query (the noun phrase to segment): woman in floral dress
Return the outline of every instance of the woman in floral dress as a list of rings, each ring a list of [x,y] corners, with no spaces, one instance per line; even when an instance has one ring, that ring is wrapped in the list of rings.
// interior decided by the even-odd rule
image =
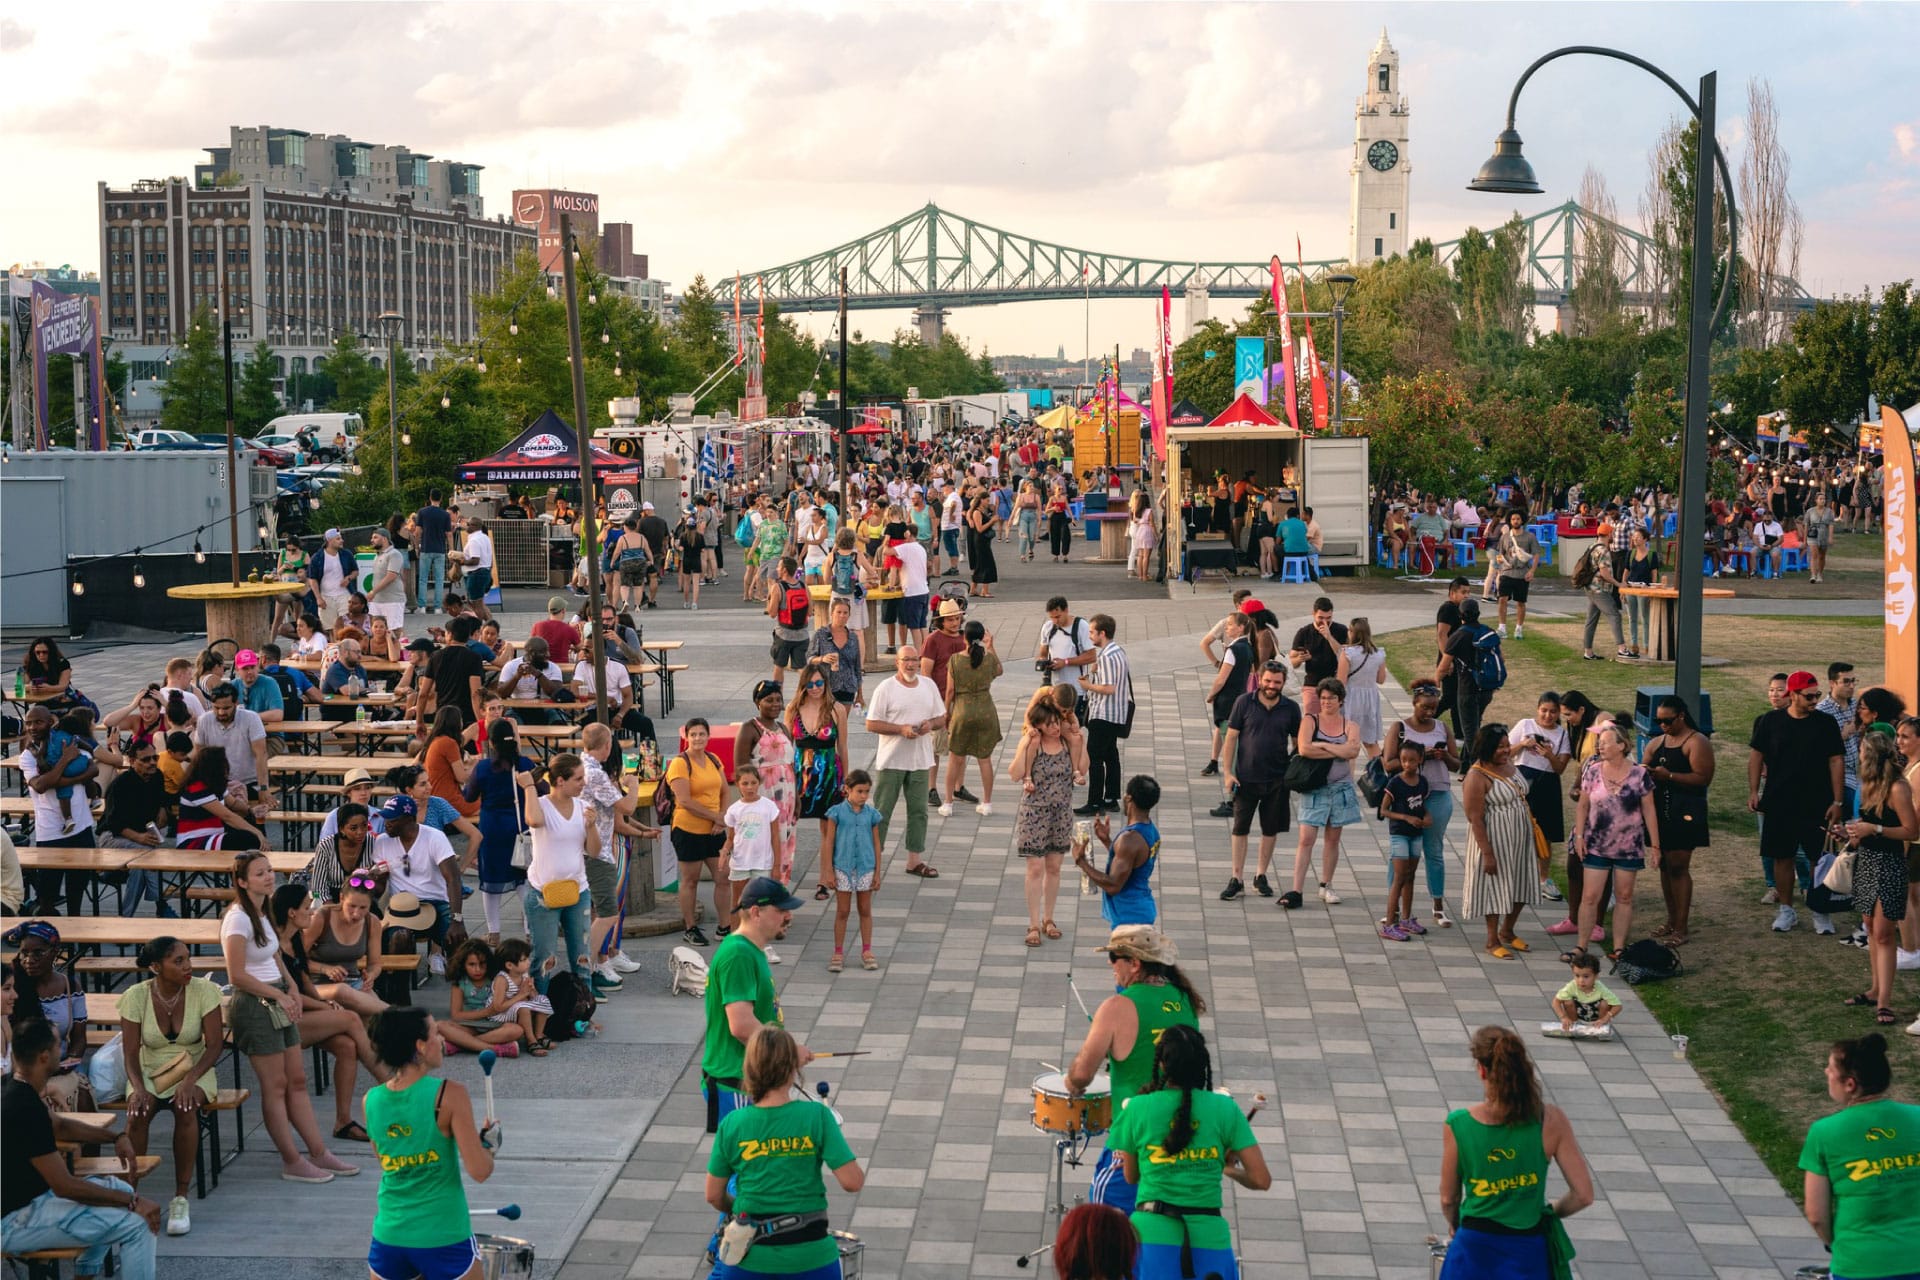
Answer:
[[[831,696],[831,669],[823,660],[810,661],[800,675],[798,691],[782,717],[795,748],[796,818],[819,820],[824,841],[828,811],[843,798],[843,779],[847,771],[845,722],[848,709]],[[816,888],[815,900],[828,900],[832,887],[823,883]]]
[[[761,770],[762,794],[779,806],[780,838],[774,852],[776,876],[784,883],[789,879],[796,846],[797,787],[795,777],[795,744],[780,719],[783,709],[780,684],[768,679],[757,683],[753,692],[758,717],[743,724],[736,742],[736,760],[745,758]]]

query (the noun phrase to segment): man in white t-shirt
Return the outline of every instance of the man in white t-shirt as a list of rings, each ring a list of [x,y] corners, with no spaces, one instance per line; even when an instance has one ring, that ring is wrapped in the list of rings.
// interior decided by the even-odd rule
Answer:
[[[330,528],[324,533],[322,553],[316,557],[320,571],[318,590],[319,616],[324,628],[331,629],[339,615],[345,612],[354,584],[342,565],[343,537],[338,528]]]
[[[483,521],[476,517],[468,522],[469,533],[462,552],[463,580],[471,608],[483,622],[492,618],[485,599],[493,587],[494,548]]]
[[[941,501],[940,531],[941,545],[949,563],[944,572],[954,574],[960,572],[960,533],[962,525],[964,505],[957,486],[949,480]]]
[[[1756,556],[1770,557],[1772,576],[1777,579],[1782,575],[1784,529],[1780,522],[1769,513],[1755,523]],[[1756,572],[1761,567],[1756,563]]]
[[[639,707],[632,676],[628,669],[603,645],[604,668],[608,677],[606,685],[610,724],[629,737],[648,741],[655,737],[654,725]],[[599,685],[591,659],[591,644],[586,642],[583,646],[581,659],[574,666],[571,683],[574,694],[584,706],[583,719],[590,721],[597,716],[596,702]]]
[[[1051,683],[1069,685],[1079,693],[1084,669],[1093,665],[1098,656],[1087,621],[1072,614],[1065,596],[1054,596],[1046,604],[1047,621],[1042,627],[1035,659],[1049,659],[1052,665]]]
[[[413,933],[431,938],[444,952],[459,944],[465,932],[452,904],[460,900],[459,862],[451,844],[442,832],[419,823],[417,803],[407,795],[391,796],[380,809],[386,831],[373,838],[371,862],[376,865],[384,862],[390,869],[389,902],[394,894],[410,893],[433,912],[434,920],[411,928]],[[434,974],[444,974],[444,957],[435,953],[429,964]]]
[[[893,545],[888,552],[899,560],[896,584],[902,592],[899,608],[899,623],[907,633],[907,642],[916,648],[924,641],[927,628],[930,591],[928,576],[928,551],[918,541],[908,538]]]
[[[246,784],[253,791],[264,789],[269,784],[267,735],[264,725],[258,714],[239,705],[239,690],[231,683],[223,682],[212,689],[213,707],[198,719],[194,735],[198,747],[218,746],[224,750],[228,767],[228,782]]]
[[[924,862],[930,772],[934,760],[933,733],[945,727],[947,718],[943,696],[920,671],[920,651],[916,644],[902,645],[896,656],[895,675],[879,681],[867,697],[866,728],[877,736],[874,804],[881,817],[880,838],[883,850],[894,806],[904,788],[907,806],[906,845],[909,875],[935,879],[939,873]]]

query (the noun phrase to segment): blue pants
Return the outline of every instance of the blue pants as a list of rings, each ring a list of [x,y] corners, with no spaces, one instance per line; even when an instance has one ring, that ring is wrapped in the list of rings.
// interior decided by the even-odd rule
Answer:
[[[1088,1202],[1107,1205],[1130,1215],[1137,1204],[1137,1185],[1126,1181],[1121,1163],[1110,1149],[1103,1149],[1093,1175]]]
[[[142,870],[128,870],[126,882],[120,887],[119,916],[130,918],[137,914],[139,906],[149,897],[156,902],[156,917],[164,919],[177,918],[175,910],[162,894],[161,878],[159,873]]]
[[[539,891],[529,884],[523,888],[523,909],[532,947],[532,975],[537,989],[545,995],[550,975],[545,967],[548,959],[555,959],[555,970],[568,965],[584,983],[591,976],[586,964],[589,903],[584,895],[571,906],[555,910],[546,906]],[[563,936],[566,949],[563,955],[559,949]]]
[[[73,1267],[77,1274],[97,1276],[103,1274],[103,1264],[111,1248],[119,1249],[119,1275],[126,1280],[152,1280],[155,1275],[156,1237],[142,1217],[126,1209],[78,1204],[46,1192],[0,1220],[0,1231],[10,1252],[20,1253],[53,1248],[81,1247],[85,1250]],[[132,1189],[120,1178],[90,1178],[91,1182],[129,1195]]]
[[[1429,793],[1426,804],[1426,813],[1433,818],[1432,824],[1422,832],[1423,854],[1426,880],[1430,897],[1437,900],[1445,897],[1446,878],[1444,838],[1455,804],[1451,790],[1435,789]]]
[[[1182,1246],[1166,1244],[1142,1244],[1135,1274],[1138,1280],[1183,1280]],[[1232,1249],[1211,1249],[1195,1247],[1192,1251],[1194,1275],[1200,1280],[1238,1280],[1239,1273]]]
[[[416,608],[441,608],[444,590],[447,559],[446,553],[423,553],[419,554]]]

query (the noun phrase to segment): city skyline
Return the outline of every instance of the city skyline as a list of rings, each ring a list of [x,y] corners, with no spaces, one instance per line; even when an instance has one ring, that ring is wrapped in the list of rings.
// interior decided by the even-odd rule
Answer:
[[[1748,77],[1771,81],[1807,230],[1800,280],[1816,295],[1851,293],[1911,274],[1920,257],[1920,116],[1897,76],[1860,76],[1879,50],[1920,42],[1920,14],[1903,6],[1768,5],[1666,5],[1387,6],[1364,11],[1293,6],[1060,5],[1041,9],[820,5],[804,12],[739,3],[688,13],[651,7],[376,5],[176,6],[158,29],[129,4],[0,20],[0,61],[17,93],[14,170],[36,175],[0,197],[7,258],[100,269],[94,186],[188,173],[232,122],[381,138],[479,164],[488,212],[504,211],[514,187],[563,187],[600,194],[603,218],[634,223],[635,246],[675,288],[808,256],[895,220],[928,201],[998,227],[1086,249],[1161,258],[1290,259],[1297,233],[1309,259],[1345,252],[1354,103],[1382,22],[1400,53],[1411,112],[1412,235],[1442,240],[1570,199],[1589,163],[1606,176],[1624,221],[1635,225],[1648,150],[1681,104],[1639,71],[1594,59],[1568,59],[1536,77],[1520,104],[1519,126],[1548,193],[1529,200],[1488,199],[1463,190],[1501,124],[1510,83],[1533,56],[1564,43],[1611,43],[1649,56],[1690,88],[1704,69],[1720,72],[1720,138],[1737,168]],[[1031,354],[1084,347],[1081,303],[1053,302],[955,311],[948,329],[994,353]],[[1092,350],[1132,349],[1150,336],[1147,304],[1117,301],[1092,307]],[[850,323],[872,338],[909,326],[907,313],[861,312]],[[527,55],[526,31],[535,20],[567,61]],[[289,59],[307,70],[290,89]]]

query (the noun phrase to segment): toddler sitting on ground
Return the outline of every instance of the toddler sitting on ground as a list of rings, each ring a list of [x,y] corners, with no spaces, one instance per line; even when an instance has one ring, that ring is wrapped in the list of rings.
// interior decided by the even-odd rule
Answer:
[[[1622,1005],[1618,997],[1599,980],[1599,963],[1597,957],[1582,953],[1572,961],[1572,978],[1554,996],[1552,1006],[1559,1022],[1543,1024],[1543,1030],[1552,1035],[1592,1038],[1612,1038],[1611,1022],[1621,1013]]]

